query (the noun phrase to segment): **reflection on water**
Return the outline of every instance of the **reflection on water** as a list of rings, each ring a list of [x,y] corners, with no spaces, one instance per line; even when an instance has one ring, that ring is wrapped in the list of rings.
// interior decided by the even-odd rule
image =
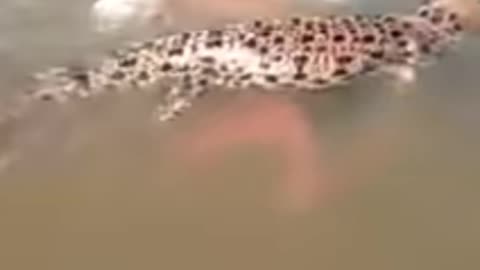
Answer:
[[[275,97],[248,95],[217,94],[205,100],[181,121],[164,129],[153,126],[148,122],[148,115],[155,102],[151,96],[105,97],[98,101],[81,103],[69,108],[39,108],[38,113],[4,131],[27,151],[28,155],[0,177],[0,265],[2,269],[145,269],[167,267],[171,269],[393,269],[478,269],[477,252],[480,242],[480,216],[477,212],[479,184],[478,104],[480,100],[477,77],[479,40],[472,38],[457,52],[430,69],[421,72],[416,91],[404,97],[394,95],[385,83],[366,80],[323,96]],[[22,76],[42,65],[70,59],[73,52],[97,51],[99,43],[81,23],[81,10],[88,12],[88,0],[68,5],[61,1],[48,1],[31,10],[25,7],[4,6],[16,12],[9,15],[2,6],[0,57],[5,71],[1,76],[2,95],[12,91]]]

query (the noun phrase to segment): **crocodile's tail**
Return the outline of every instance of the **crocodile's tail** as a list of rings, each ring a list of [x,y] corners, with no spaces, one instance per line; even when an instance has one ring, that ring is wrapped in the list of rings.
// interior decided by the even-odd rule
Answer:
[[[79,74],[74,72],[72,68],[59,67],[57,68],[51,68],[43,72],[33,74],[25,87],[12,95],[3,102],[0,108],[0,127],[8,122],[21,118],[40,101],[49,102],[61,103],[67,100],[73,96],[81,96],[84,92],[86,88],[82,83]]]
[[[82,97],[86,92],[87,88],[83,85],[81,72],[79,69],[59,67],[60,68],[51,68],[43,72],[32,75],[18,91],[2,99],[0,103],[0,173],[19,158],[19,154],[23,155],[23,150],[17,143],[19,135],[16,128],[22,126],[23,120],[28,119],[35,110],[42,102],[55,103],[62,103],[74,97]]]

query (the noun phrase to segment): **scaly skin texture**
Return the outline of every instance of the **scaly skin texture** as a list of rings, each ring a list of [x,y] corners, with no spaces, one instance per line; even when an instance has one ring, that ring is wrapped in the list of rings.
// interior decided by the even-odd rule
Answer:
[[[52,68],[35,76],[37,80],[35,87],[24,93],[20,107],[11,115],[17,115],[39,100],[63,103],[76,98],[88,98],[107,92],[135,89],[153,91],[158,88],[158,83],[168,78],[171,86],[162,93],[162,99],[156,110],[156,118],[162,122],[171,120],[191,106],[195,100],[216,86],[225,89],[242,89],[253,88],[268,91],[299,91],[320,92],[342,82],[348,82],[359,75],[390,72],[398,67],[412,69],[429,60],[437,58],[459,39],[463,29],[461,13],[451,7],[448,0],[427,1],[413,14],[385,14],[376,16],[362,15],[322,17],[296,17],[285,20],[256,20],[252,22],[229,25],[224,28],[180,33],[169,36],[162,36],[143,42],[133,43],[106,56],[97,67],[66,67]]]

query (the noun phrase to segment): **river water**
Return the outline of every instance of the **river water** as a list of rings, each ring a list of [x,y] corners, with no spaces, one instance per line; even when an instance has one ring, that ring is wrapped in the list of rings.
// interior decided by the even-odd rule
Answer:
[[[480,184],[479,103],[480,38],[470,36],[457,50],[432,67],[420,72],[418,82],[402,95],[394,92],[389,82],[367,79],[321,96],[303,95],[283,97],[218,94],[204,100],[180,121],[165,128],[153,125],[148,118],[156,98],[134,94],[79,103],[65,108],[40,108],[24,120],[2,131],[0,143],[9,149],[21,148],[20,158],[0,175],[0,269],[276,269],[479,269],[478,252],[480,245]],[[92,33],[87,24],[88,9],[92,1],[35,1],[3,0],[0,5],[0,97],[7,97],[19,88],[28,74],[48,65],[95,58],[98,53],[115,42]],[[407,8],[410,3],[362,2],[354,6],[363,11]]]

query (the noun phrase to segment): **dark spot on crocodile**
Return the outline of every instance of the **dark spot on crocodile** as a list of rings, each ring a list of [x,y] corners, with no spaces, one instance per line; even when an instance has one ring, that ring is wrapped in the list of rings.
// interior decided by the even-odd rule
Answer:
[[[272,66],[267,62],[263,62],[261,63],[260,64],[260,68],[264,69],[268,69]]]
[[[305,28],[305,30],[310,31],[312,31],[314,27],[314,25],[312,21],[307,21],[304,26]]]
[[[407,47],[408,43],[408,41],[406,40],[401,40],[397,42],[398,46],[402,48],[403,48]]]
[[[348,64],[352,62],[353,61],[353,57],[349,55],[342,55],[337,58],[337,62],[341,64]]]
[[[181,35],[182,42],[185,44],[191,37],[191,33],[189,32],[183,32]]]
[[[348,74],[347,70],[344,68],[338,68],[333,72],[333,76],[344,76]]]
[[[154,48],[155,46],[155,45],[154,41],[146,41],[148,42],[144,42],[141,46],[142,49],[145,49],[150,50]]]
[[[326,34],[327,32],[328,27],[326,23],[324,22],[319,22],[318,25],[319,30],[322,34]]]
[[[251,79],[253,76],[251,73],[246,73],[244,74],[243,74],[238,78],[243,81]]]
[[[353,17],[355,21],[361,22],[365,20],[366,19],[364,15],[360,14],[354,14]]]
[[[130,67],[136,65],[138,61],[137,58],[133,57],[129,57],[131,58],[125,58],[119,61],[119,66],[122,67]]]
[[[290,20],[293,25],[297,26],[301,24],[301,18],[298,17],[294,17],[290,19]]]
[[[192,75],[190,74],[185,74],[182,79],[183,79],[184,82],[188,82],[192,80]]]
[[[166,62],[162,64],[160,68],[161,70],[161,71],[165,72],[169,71],[173,69],[173,65],[169,62]]]
[[[366,34],[368,35],[363,36],[362,41],[365,43],[371,43],[375,42],[375,36],[371,34]]]
[[[345,35],[341,34],[337,34],[333,36],[333,41],[337,43],[344,42],[346,39]]]
[[[146,81],[144,80],[149,80],[150,78],[150,76],[148,72],[144,70],[145,71],[141,71],[138,75],[138,79],[141,80]]]
[[[422,44],[420,48],[422,52],[422,53],[429,54],[431,53],[431,47],[427,44]]]
[[[386,32],[385,28],[383,24],[379,22],[375,22],[373,25],[378,31],[380,34],[384,34]]]
[[[220,30],[216,29],[214,30],[209,30],[208,33],[208,37],[211,38],[219,38],[223,36],[223,32]]]
[[[327,49],[328,48],[324,45],[320,45],[316,48],[317,52],[325,52]]]
[[[126,76],[127,75],[123,72],[119,70],[115,71],[115,72],[111,74],[111,78],[115,80],[121,80],[125,78]]]
[[[393,23],[397,21],[397,20],[394,16],[388,15],[383,17],[383,21],[387,23]]]
[[[54,95],[50,93],[42,93],[39,97],[40,100],[45,101],[50,101],[54,100]]]
[[[434,24],[440,24],[442,22],[443,18],[442,16],[432,16],[430,19],[430,21]]]
[[[273,61],[278,62],[282,61],[283,59],[284,58],[280,55],[277,55],[273,57]]]
[[[309,43],[314,41],[315,40],[315,36],[311,34],[306,34],[301,37],[301,42],[304,43]]]
[[[429,10],[427,9],[423,9],[417,14],[421,17],[425,17],[424,18],[428,16],[429,14]]]
[[[168,56],[182,55],[183,53],[183,49],[181,48],[174,48],[170,50],[169,50],[168,54],[170,55]]]
[[[259,52],[262,54],[267,54],[269,50],[270,49],[266,46],[262,46],[259,48]]]
[[[372,58],[376,59],[380,59],[384,57],[384,51],[382,50],[377,50],[370,53],[370,54]]]
[[[294,74],[293,79],[296,80],[304,80],[308,78],[306,77],[308,77],[306,73],[301,72],[297,72],[299,73]]]
[[[284,37],[279,35],[280,36],[276,36],[273,40],[273,43],[276,45],[280,45],[284,43],[285,42],[285,38]]]
[[[458,15],[454,12],[453,12],[449,14],[448,19],[450,21],[456,21],[458,19]]]
[[[392,37],[396,39],[397,38],[399,38],[403,36],[403,32],[397,29],[393,29],[395,30],[392,30],[390,34],[391,34]]]
[[[318,85],[323,85],[327,83],[328,81],[322,78],[316,78],[313,80],[313,84],[314,83]]]
[[[215,58],[211,56],[203,56],[205,57],[200,57],[200,61],[207,64],[211,64],[215,63]]]
[[[223,63],[220,67],[220,70],[224,72],[228,72],[229,70],[228,66],[224,64]]]
[[[253,48],[252,49],[256,47],[257,45],[257,40],[254,38],[249,38],[251,39],[247,40],[245,45],[249,48]]]
[[[219,75],[219,72],[214,68],[208,67],[202,69],[202,74],[211,76],[216,77],[220,76]]]
[[[272,34],[273,30],[273,27],[270,25],[266,26],[265,26],[263,30],[260,33],[260,35],[264,37],[268,37]]]
[[[409,58],[413,57],[413,52],[409,51],[405,51],[407,52],[403,52],[402,55],[403,57],[408,58]]]
[[[78,71],[71,74],[71,78],[75,80],[81,84],[85,86],[88,86],[90,82],[90,77],[87,71]]]
[[[209,82],[206,78],[201,78],[198,82],[199,85],[203,87],[207,86]]]
[[[405,21],[402,23],[402,27],[405,29],[411,29],[412,27],[412,23],[408,22],[409,21]]]
[[[217,40],[212,40],[206,43],[206,47],[209,48],[221,47],[223,45],[223,41],[220,39],[215,39]]]
[[[350,34],[352,35],[356,35],[358,34],[358,30],[356,28],[352,27],[348,27],[347,29]]]
[[[269,74],[265,76],[265,79],[267,82],[274,83],[278,82],[278,77],[274,75]]]
[[[462,25],[458,23],[456,23],[455,25],[454,23],[453,29],[456,31],[462,31],[463,29]]]
[[[260,20],[256,20],[253,22],[253,26],[256,28],[261,28],[263,26],[263,22]]]
[[[298,55],[293,58],[293,62],[298,66],[302,66],[306,64],[307,63],[309,59],[307,55],[303,54],[299,55]]]

